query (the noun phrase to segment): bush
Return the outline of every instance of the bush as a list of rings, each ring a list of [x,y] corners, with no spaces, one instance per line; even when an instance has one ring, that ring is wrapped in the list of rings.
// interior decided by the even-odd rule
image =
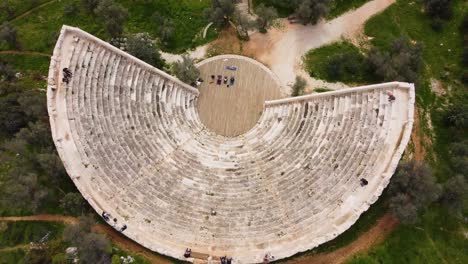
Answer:
[[[10,23],[6,22],[0,26],[0,43],[3,42],[7,44],[10,48],[19,49],[19,45],[17,41],[17,32],[15,28]]]
[[[52,260],[52,264],[67,264],[68,262],[67,255],[64,253],[60,253],[58,254],[54,256],[53,256]]]
[[[196,81],[200,74],[199,70],[195,67],[194,62],[195,61],[186,54],[185,54],[183,55],[182,56],[182,60],[178,61],[177,62],[173,64],[172,69],[173,74],[182,81],[188,84],[193,85],[194,85]]]
[[[292,96],[298,96],[303,95],[305,87],[306,87],[307,83],[305,79],[300,76],[296,76],[295,82],[293,86],[292,87]]]
[[[468,47],[465,47],[462,55],[462,64],[466,67],[468,67]]]
[[[78,255],[81,263],[109,263],[111,259],[110,258],[110,253],[111,249],[109,241],[101,235],[94,233],[92,233],[91,228],[94,222],[94,220],[90,217],[81,216],[79,219],[80,220],[78,224],[69,226],[64,230],[63,237],[65,241],[69,242],[72,246],[76,246],[78,249]]]
[[[425,10],[429,17],[433,19],[448,20],[452,18],[453,14],[453,4],[452,0],[424,0],[424,6]]]
[[[233,16],[234,23],[236,23],[238,33],[240,38],[245,40],[249,40],[249,35],[248,31],[254,27],[255,25],[256,27],[256,22],[251,20],[249,17],[238,10],[237,9]]]
[[[463,20],[460,26],[460,30],[463,35],[467,35],[468,33],[468,14],[467,12],[464,16]]]
[[[457,128],[466,128],[468,125],[468,106],[465,101],[461,100],[456,100],[450,105],[449,106],[445,112],[444,115],[443,119],[444,119],[446,125],[451,126]]]
[[[94,10],[98,5],[100,1],[101,0],[81,0],[82,4],[85,8],[86,9],[91,12],[95,11]]]
[[[102,20],[109,36],[114,37],[112,38],[118,37],[122,34],[123,30],[123,26],[126,21],[128,17],[128,13],[126,9],[124,9],[121,5],[116,3],[112,0],[100,0],[97,6],[94,10],[94,12],[99,19]]]
[[[160,54],[159,50],[152,39],[150,37],[148,33],[139,33],[129,37],[127,41],[127,52],[140,59],[156,67],[161,69],[164,67],[165,63]]]
[[[384,81],[399,81],[416,83],[419,78],[419,73],[422,68],[422,47],[419,45],[412,45],[407,38],[402,37],[393,41],[390,51],[383,51],[373,48],[368,55],[367,61],[373,74],[374,74]]]
[[[463,71],[462,75],[461,80],[463,83],[463,84],[468,85],[468,70],[464,70],[466,71]]]
[[[466,198],[468,191],[468,185],[466,179],[461,175],[456,175],[448,180],[445,184],[444,188],[444,192],[441,199],[444,204],[455,214],[459,216],[462,214],[464,206],[464,202]]]
[[[76,16],[79,12],[79,6],[74,2],[70,3],[67,3],[64,7],[63,12],[65,17],[69,17]]]
[[[392,197],[390,199],[390,207],[392,214],[398,218],[403,224],[410,224],[415,223],[418,219],[418,211],[423,210],[429,206],[430,204],[438,199],[441,192],[441,186],[435,182],[436,180],[427,164],[412,160],[410,161],[400,163],[396,173],[392,178],[389,187],[389,192]]]
[[[256,25],[260,32],[266,32],[271,25],[272,21],[278,17],[278,15],[276,9],[272,7],[269,7],[265,6],[262,2],[255,10],[256,16],[257,14]]]
[[[330,1],[328,0],[303,0],[298,6],[295,11],[295,15],[299,21],[301,21],[304,25],[309,23],[316,24],[320,19],[328,14]]]
[[[221,28],[226,27],[229,25],[230,18],[232,17],[236,10],[236,8],[233,2],[233,0],[213,0],[212,5],[212,7],[210,8],[205,9],[204,13],[206,18],[216,26]]]
[[[359,53],[353,52],[345,52],[347,53],[337,54],[330,58],[326,66],[326,71],[329,79],[335,81],[352,81],[358,79],[362,76],[364,67],[363,64],[365,57]]]
[[[76,216],[82,214],[84,210],[85,202],[83,198],[80,193],[68,193],[61,199],[60,203],[60,207],[64,210],[65,214]]]
[[[155,12],[152,17],[153,20],[157,26],[156,34],[157,34],[161,41],[166,47],[172,39],[175,29],[174,23],[170,19],[162,17],[159,13],[160,12]]]

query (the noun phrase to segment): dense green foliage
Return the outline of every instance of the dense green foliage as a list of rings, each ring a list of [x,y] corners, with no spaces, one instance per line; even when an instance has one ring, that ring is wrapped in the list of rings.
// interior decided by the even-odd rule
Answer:
[[[430,204],[438,199],[442,190],[440,185],[436,183],[436,180],[430,168],[427,164],[412,160],[408,162],[401,162],[389,185],[390,203],[390,211],[404,224],[415,224],[418,220],[418,212],[427,208]]]
[[[205,17],[217,27],[222,28],[227,27],[231,18],[234,14],[236,10],[235,3],[231,0],[213,0],[212,2],[212,6],[208,8],[205,9],[204,12]]]
[[[200,75],[200,71],[196,66],[195,68],[194,60],[187,55],[185,54],[183,55],[182,56],[182,60],[175,62],[172,66],[172,73],[178,78],[182,81],[190,85],[195,86],[196,82]]]
[[[328,19],[332,19],[339,16],[344,13],[353,9],[357,8],[370,1],[371,0],[330,0],[328,6],[328,12],[326,18]],[[281,17],[285,17],[289,15],[294,13],[298,8],[299,4],[303,2],[302,0],[254,0],[254,5],[257,6],[263,3],[264,5],[275,7],[278,11],[278,12]]]
[[[32,222],[4,222],[0,224],[0,248],[5,247],[11,247],[17,245],[21,245],[28,244],[32,242],[38,243],[44,237],[48,234],[47,241],[53,240],[61,237],[63,230],[64,226],[62,224],[46,222],[38,222],[34,221]]]
[[[368,68],[364,56],[359,49],[349,42],[341,41],[308,52],[304,57],[304,63],[306,70],[312,77],[326,80],[332,82],[341,81],[347,83],[362,83],[371,78],[371,77],[368,73]]]
[[[144,33],[139,33],[141,34],[136,34],[129,37],[127,41],[127,47],[126,51],[136,57],[156,67],[161,69],[164,67],[165,63],[160,54],[156,46],[155,42],[151,39],[149,35]]]
[[[124,35],[142,32],[149,32],[153,38],[161,37],[161,24],[151,21],[152,14],[157,10],[162,18],[172,22],[174,27],[171,38],[162,40],[166,45],[161,46],[165,51],[181,53],[187,49],[192,48],[211,40],[216,36],[215,31],[210,32],[209,38],[203,39],[200,33],[208,23],[203,14],[203,10],[210,6],[211,0],[194,1],[190,0],[171,1],[159,0],[152,1],[114,0],[113,8],[101,8],[97,16],[95,11],[100,1],[92,0],[88,1],[82,0],[69,0],[67,1],[56,1],[35,10],[33,14],[27,15],[10,23],[16,28],[18,42],[23,50],[51,53],[57,36],[63,24],[79,27],[92,34],[109,41],[111,36],[119,33],[122,22]],[[34,6],[30,1],[14,0],[8,0],[14,3],[11,7],[17,14],[21,14],[25,11],[46,1],[38,1]],[[127,21],[123,20],[118,5],[128,12]],[[0,50],[12,49],[0,44]],[[0,11],[0,17],[5,13]],[[86,2],[93,3],[88,6]]]
[[[261,4],[255,8],[255,14],[257,15],[256,24],[256,25],[260,32],[266,32],[267,30],[271,25],[273,20],[277,18],[278,16],[277,12],[275,8],[270,6],[268,7],[263,4]]]

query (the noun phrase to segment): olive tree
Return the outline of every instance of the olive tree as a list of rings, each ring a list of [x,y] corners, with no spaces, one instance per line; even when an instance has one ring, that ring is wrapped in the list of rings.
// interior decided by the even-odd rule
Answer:
[[[194,62],[195,61],[186,54],[184,54],[183,56],[182,54],[182,59],[176,62],[172,65],[172,71],[174,75],[182,81],[188,84],[193,85],[194,85],[196,81],[200,74],[200,73],[199,69],[195,67]]]
[[[430,204],[438,199],[442,190],[441,185],[437,183],[430,168],[427,164],[413,160],[400,163],[396,173],[392,178],[389,187],[389,192],[391,196],[390,201],[390,207],[392,214],[398,218],[403,224],[411,224],[417,222],[418,218],[418,212],[427,208]]]
[[[277,18],[278,14],[275,8],[273,7],[269,7],[265,6],[262,2],[255,10],[257,17],[256,21],[256,25],[260,32],[266,32],[271,25],[273,20]]]
[[[139,33],[130,36],[127,40],[127,52],[140,59],[158,68],[163,68],[165,64],[164,60],[162,59],[158,48],[154,41],[150,37],[148,33]]]
[[[213,22],[214,25],[218,27],[227,27],[229,24],[230,19],[233,15],[235,12],[236,8],[234,3],[233,0],[213,0],[212,5],[213,6],[204,10],[205,17],[210,21]]]
[[[298,6],[295,11],[295,14],[298,20],[305,25],[309,23],[316,24],[320,19],[328,14],[330,1],[328,0],[303,0]]]
[[[127,21],[128,15],[128,11],[119,4],[114,2],[113,0],[100,0],[97,6],[94,10],[94,12],[99,19],[103,22],[108,34],[112,37],[117,37],[121,35],[123,31],[123,24]]]

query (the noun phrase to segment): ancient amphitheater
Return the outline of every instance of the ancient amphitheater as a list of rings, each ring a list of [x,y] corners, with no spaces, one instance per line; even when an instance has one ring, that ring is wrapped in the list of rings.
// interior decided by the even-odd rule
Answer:
[[[54,142],[68,173],[85,198],[100,215],[104,210],[117,219],[117,226],[128,225],[123,234],[150,249],[181,260],[187,247],[197,256],[233,256],[237,263],[260,262],[268,251],[278,259],[311,249],[334,238],[346,230],[377,200],[393,174],[409,140],[413,122],[414,88],[411,84],[394,82],[306,96],[266,101],[256,123],[245,133],[230,138],[213,132],[201,122],[198,108],[200,92],[165,73],[76,28],[64,26],[58,41],[51,61],[48,84],[48,107]],[[63,68],[68,68],[71,76],[64,76]],[[366,179],[368,184],[362,187],[360,179]],[[397,100],[387,100],[390,92]]]

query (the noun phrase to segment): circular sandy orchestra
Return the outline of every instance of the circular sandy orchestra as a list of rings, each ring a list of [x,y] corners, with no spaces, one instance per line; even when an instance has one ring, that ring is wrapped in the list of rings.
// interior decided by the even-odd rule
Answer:
[[[224,102],[237,101],[236,92],[243,93],[241,86],[244,79],[252,78],[258,89],[267,89],[260,84],[276,85],[275,79],[254,80],[258,77],[238,72],[231,87],[221,87],[231,83],[231,75],[216,69],[216,65],[206,71],[200,63],[204,84],[198,90],[77,28],[63,26],[51,62],[48,83],[48,107],[54,143],[69,175],[85,198],[97,212],[114,224],[123,234],[150,249],[181,260],[187,248],[191,249],[190,259],[231,255],[237,263],[261,262],[267,253],[280,259],[314,248],[334,238],[349,228],[379,197],[391,178],[409,140],[413,122],[414,88],[412,84],[395,82],[278,100],[276,95],[262,97],[261,112],[249,111],[256,117],[230,138],[202,121],[203,109],[213,104],[213,98],[203,101],[204,92],[210,89],[225,92]],[[230,59],[234,62],[219,67],[241,67],[245,61]],[[256,100],[251,106],[259,107]],[[217,120],[228,123],[220,116]],[[218,87],[218,75],[222,76]],[[223,111],[213,106],[214,111]],[[211,75],[215,75],[211,85]]]

